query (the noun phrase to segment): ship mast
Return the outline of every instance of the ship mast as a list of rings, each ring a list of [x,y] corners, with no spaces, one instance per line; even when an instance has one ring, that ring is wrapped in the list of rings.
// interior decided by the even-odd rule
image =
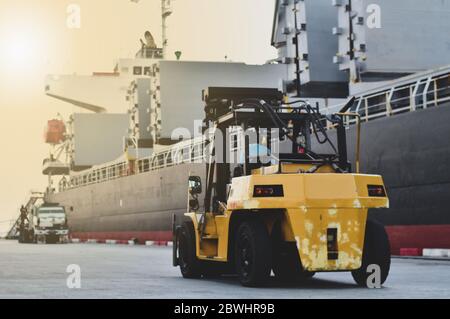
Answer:
[[[167,18],[171,15],[173,11],[171,7],[171,0],[161,0],[161,6],[162,26],[162,40],[163,56],[163,60],[166,56],[166,53],[168,45],[167,30],[168,29],[167,24]],[[141,0],[130,0],[133,2],[137,3]]]
[[[162,18],[162,37],[163,55],[163,59],[166,58],[166,53],[168,45],[167,30],[167,19],[172,13],[173,12],[171,6],[171,0],[161,0]]]

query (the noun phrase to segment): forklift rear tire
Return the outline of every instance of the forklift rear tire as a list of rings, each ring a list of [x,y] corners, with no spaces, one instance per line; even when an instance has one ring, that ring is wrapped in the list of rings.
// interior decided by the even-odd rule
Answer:
[[[299,276],[298,278],[301,280],[307,280],[313,278],[315,276],[316,272],[306,271],[302,270],[302,271]]]
[[[308,272],[303,269],[299,255],[296,243],[283,241],[280,223],[276,223],[273,228],[272,234],[271,235],[273,251],[272,261],[273,271],[277,279],[282,282],[291,282],[294,280],[306,280],[312,278],[315,274],[315,272]]]
[[[263,285],[267,282],[270,276],[272,257],[272,247],[270,237],[264,223],[261,220],[255,219],[243,222],[239,227],[236,234],[235,247],[235,263],[236,271],[240,281],[243,286],[252,287]]]
[[[196,250],[195,233],[194,226],[192,222],[186,221],[188,222],[184,222],[178,233],[179,264],[181,272],[183,277],[189,279],[200,278],[202,274],[201,268],[201,264],[196,255]]]
[[[297,250],[295,243],[288,242],[284,241],[282,237],[282,233],[281,224],[278,222],[274,224],[271,236],[273,250],[272,257],[272,265],[273,271],[277,280],[284,282],[289,282],[295,279],[301,271],[301,265]]]
[[[380,280],[381,286],[385,282],[388,276],[390,268],[391,260],[390,244],[388,236],[383,225],[373,220],[368,220],[366,227],[363,255],[362,266],[361,268],[352,272],[352,275],[355,281],[359,286],[366,287],[368,278],[371,274],[367,272],[369,265],[378,265],[380,268]]]

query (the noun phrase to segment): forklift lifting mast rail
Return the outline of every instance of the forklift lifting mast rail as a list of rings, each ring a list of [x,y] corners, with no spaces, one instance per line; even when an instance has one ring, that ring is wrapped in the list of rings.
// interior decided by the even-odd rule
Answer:
[[[184,278],[197,278],[213,274],[236,273],[244,286],[256,286],[266,283],[272,269],[276,277],[283,280],[304,279],[313,276],[315,272],[350,271],[358,285],[365,286],[369,275],[367,267],[374,264],[379,266],[381,284],[387,279],[390,266],[390,247],[388,238],[383,226],[367,218],[368,208],[386,208],[389,204],[382,176],[359,174],[359,158],[356,162],[357,173],[352,173],[347,157],[346,130],[343,119],[347,116],[359,116],[345,112],[355,103],[353,97],[338,114],[327,117],[321,115],[305,101],[287,103],[279,91],[272,89],[225,88],[210,88],[204,92],[205,110],[205,124],[213,122],[215,128],[224,131],[231,127],[249,128],[279,129],[279,140],[290,140],[289,153],[278,153],[277,163],[250,160],[250,147],[248,138],[244,138],[244,156],[243,165],[207,161],[206,166],[206,183],[204,195],[201,178],[197,176],[190,176],[188,187],[188,207],[183,222],[173,218],[173,266],[179,266]],[[318,139],[319,143],[329,143],[336,154],[316,154],[311,149],[311,136]],[[328,137],[323,124],[330,120],[337,131],[337,148]],[[198,198],[204,196],[204,204],[202,209]],[[227,143],[221,143],[225,154]]]

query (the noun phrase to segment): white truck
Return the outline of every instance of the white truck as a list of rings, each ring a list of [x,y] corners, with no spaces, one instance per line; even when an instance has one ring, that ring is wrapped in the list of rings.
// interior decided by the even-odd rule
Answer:
[[[45,204],[35,208],[33,214],[33,218],[34,242],[41,243],[64,243],[68,242],[69,231],[68,226],[66,213],[64,207]]]
[[[39,206],[32,206],[28,214],[28,219],[20,229],[19,242],[26,243],[45,243],[49,244],[54,243],[67,243],[69,240],[69,231],[66,213],[64,207],[54,204],[47,204],[45,203]]]

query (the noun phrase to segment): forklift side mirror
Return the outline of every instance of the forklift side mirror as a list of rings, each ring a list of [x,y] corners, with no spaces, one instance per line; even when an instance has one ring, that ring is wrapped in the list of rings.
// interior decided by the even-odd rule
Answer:
[[[198,176],[190,176],[189,179],[189,190],[191,193],[192,194],[201,194],[202,192],[202,185],[201,178]]]

